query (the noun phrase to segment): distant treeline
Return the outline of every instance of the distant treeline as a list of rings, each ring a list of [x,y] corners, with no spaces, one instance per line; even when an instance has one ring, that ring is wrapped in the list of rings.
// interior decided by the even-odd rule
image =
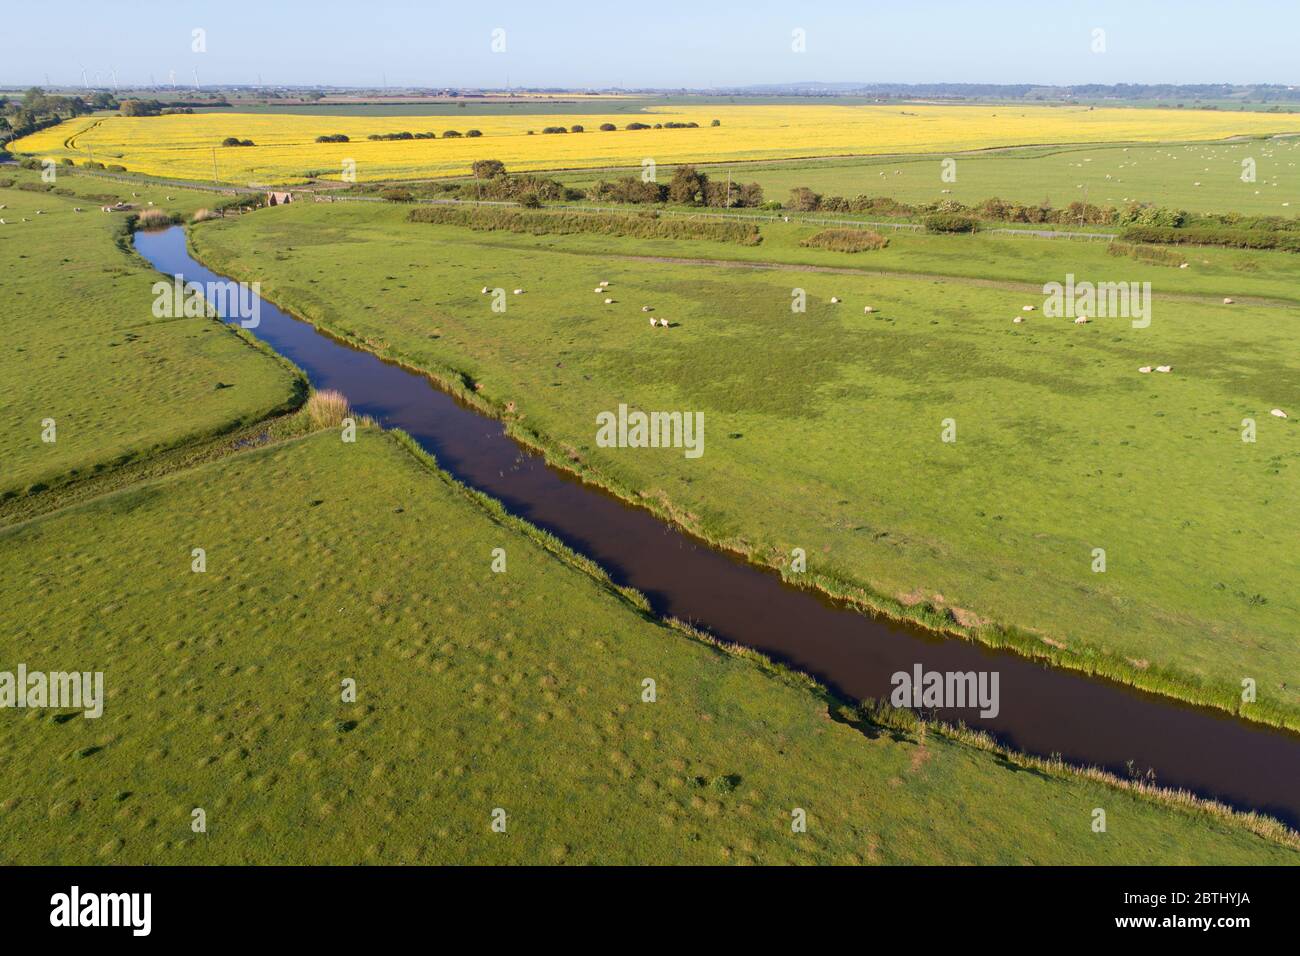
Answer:
[[[937,215],[956,215],[979,220],[1048,225],[1144,225],[1178,227],[1185,223],[1187,212],[1138,203],[1121,208],[1074,201],[1064,208],[1053,207],[1048,201],[1026,204],[994,198],[969,206],[951,198],[928,203],[909,204],[891,197],[862,195],[852,198],[821,195],[806,187],[795,187],[784,207],[793,211],[810,212],[869,214],[890,217],[931,217]]]
[[[463,226],[480,231],[504,230],[535,235],[571,234],[593,234],[662,239],[703,239],[755,246],[762,240],[757,225],[745,222],[662,218],[656,213],[621,214],[560,211],[521,210],[515,208],[447,205],[419,207],[410,211],[409,220],[413,222]]]
[[[599,180],[588,189],[586,196],[590,201],[640,204],[669,202],[680,205],[743,208],[764,206],[762,186],[757,182],[741,183],[714,179],[690,165],[677,166],[669,183],[663,184],[634,177],[625,177],[612,181]]]
[[[48,95],[40,87],[32,87],[27,90],[19,100],[0,95],[0,139],[7,140],[19,138],[56,124],[64,119],[86,114],[98,109],[116,108],[118,104],[110,94],[101,92],[93,95],[87,100],[79,96]]]
[[[373,141],[414,140],[423,139],[435,139],[439,136],[431,131],[414,133],[407,131],[368,135],[367,139]],[[469,138],[482,137],[482,132],[476,129],[470,129],[462,133],[456,130],[446,130],[441,135],[444,139],[465,137]],[[330,141],[347,141],[345,137],[343,140],[327,140]],[[317,142],[324,141],[318,138]]]
[[[1275,84],[1089,84],[1071,85],[939,83],[911,84],[887,83],[867,84],[845,83],[813,83],[746,87],[736,91],[749,95],[842,96],[854,95],[909,100],[932,98],[1017,100],[1108,99],[1127,101],[1153,100],[1158,101],[1234,100],[1264,102],[1300,103],[1300,87]]]

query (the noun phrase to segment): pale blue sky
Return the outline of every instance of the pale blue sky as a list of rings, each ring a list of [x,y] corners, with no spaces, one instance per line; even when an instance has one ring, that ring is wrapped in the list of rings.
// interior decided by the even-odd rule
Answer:
[[[1292,0],[1035,0],[840,2],[631,2],[627,0],[487,3],[357,0],[185,2],[181,0],[62,0],[6,4],[0,41],[0,84],[81,84],[82,69],[106,86],[114,68],[121,84],[165,82],[173,70],[179,83],[193,83],[193,69],[207,83],[380,85],[483,86],[657,87],[706,87],[802,81],[1051,83],[1174,82],[1299,83],[1300,4]],[[793,53],[790,39],[795,28],[806,31],[806,53]],[[192,53],[192,29],[206,30],[207,52]],[[492,30],[505,30],[505,53],[491,52]],[[1106,52],[1091,51],[1096,28],[1105,30]]]

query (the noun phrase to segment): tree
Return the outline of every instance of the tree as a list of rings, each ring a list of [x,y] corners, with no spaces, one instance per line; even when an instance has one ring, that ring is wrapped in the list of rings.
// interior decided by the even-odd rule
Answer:
[[[476,179],[489,179],[506,174],[506,168],[503,162],[495,159],[475,160],[472,165],[472,170]]]
[[[792,210],[804,212],[817,210],[822,198],[808,187],[798,187],[792,189],[788,206]]]
[[[598,127],[602,131],[615,131],[617,127],[612,123],[607,122],[602,124]]]
[[[683,165],[676,168],[668,188],[669,201],[679,204],[698,205],[705,202],[708,180],[704,174],[698,172],[693,166]]]

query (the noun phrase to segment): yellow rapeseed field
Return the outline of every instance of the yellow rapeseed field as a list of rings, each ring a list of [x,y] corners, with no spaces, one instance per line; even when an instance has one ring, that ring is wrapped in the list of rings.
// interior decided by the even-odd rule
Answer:
[[[1295,116],[1245,112],[1047,107],[951,106],[720,105],[653,109],[642,114],[564,115],[351,116],[207,113],[140,118],[82,117],[19,140],[13,149],[34,155],[121,164],[134,172],[194,180],[214,179],[229,183],[293,183],[312,176],[341,179],[346,161],[354,162],[358,180],[465,175],[474,159],[496,158],[515,171],[640,165],[647,158],[660,164],[896,153],[938,153],[1027,144],[1197,140],[1297,131],[1300,121]],[[437,139],[368,142],[368,134],[435,132]],[[697,122],[700,128],[624,130],[631,123]],[[541,134],[542,127],[584,125],[584,134]],[[443,139],[448,128],[481,130],[481,138]],[[350,143],[315,143],[317,135],[346,133]],[[221,141],[230,136],[254,141],[253,147],[221,147]],[[619,127],[614,131],[597,131],[606,121]]]

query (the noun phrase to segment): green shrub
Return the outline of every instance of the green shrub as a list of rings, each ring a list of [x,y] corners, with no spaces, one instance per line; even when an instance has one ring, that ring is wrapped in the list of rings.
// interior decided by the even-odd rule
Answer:
[[[1126,229],[1121,237],[1126,241],[1136,243],[1183,244],[1210,245],[1249,249],[1273,249],[1291,252],[1300,252],[1300,232],[1279,230],[1252,229],[1235,229],[1224,227],[1191,227],[1183,228],[1137,225]]]
[[[975,232],[978,227],[977,220],[972,216],[960,213],[942,212],[937,212],[926,216],[924,220],[925,229],[929,232],[940,233],[968,233]]]
[[[534,235],[587,233],[641,238],[700,239],[756,245],[762,240],[757,225],[743,222],[660,218],[653,215],[629,215],[613,213],[587,213],[575,211],[543,211],[490,207],[454,206],[426,206],[411,210],[408,217],[411,222],[461,226],[480,231],[503,230]]]

